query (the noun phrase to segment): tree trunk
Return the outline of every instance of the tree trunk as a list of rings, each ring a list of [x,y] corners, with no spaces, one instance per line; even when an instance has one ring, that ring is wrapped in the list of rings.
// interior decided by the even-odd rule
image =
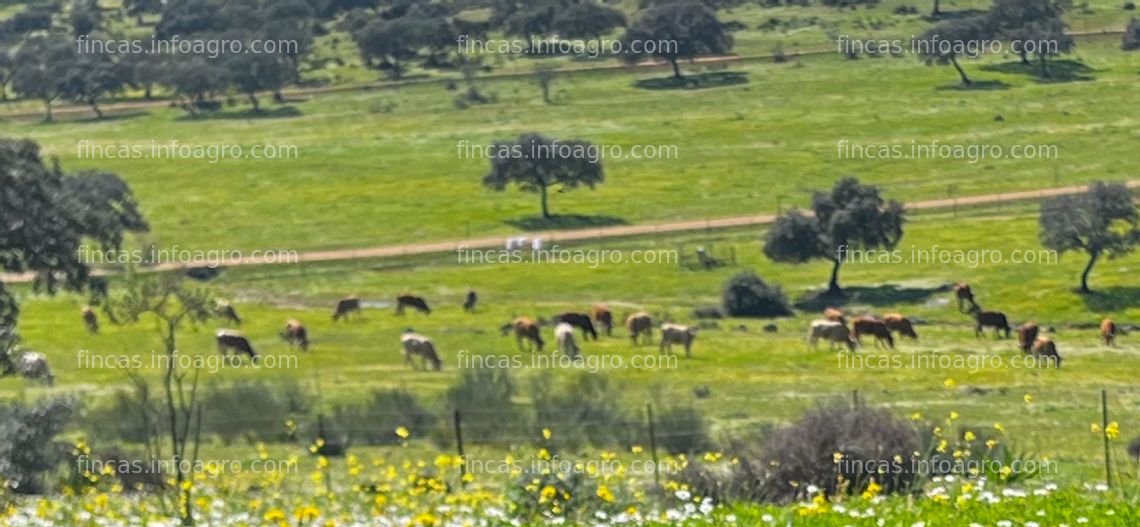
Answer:
[[[98,104],[96,100],[90,100],[89,104],[96,116],[98,120],[104,120],[104,115],[100,108],[99,108]]]
[[[52,105],[51,100],[44,100],[46,112],[44,121],[49,123],[53,122]]]
[[[674,75],[674,78],[679,79],[683,78],[680,70],[678,62],[676,58],[670,59]]]
[[[964,85],[968,86],[972,86],[972,81],[968,77],[957,61],[955,57],[951,57],[951,61],[953,65],[959,74],[961,78]]]
[[[260,113],[259,101],[255,93],[251,92],[247,95],[249,100],[253,106],[253,111],[256,113]]]
[[[1024,65],[1028,65],[1031,63],[1030,62],[1028,58],[1028,53],[1023,49],[1020,53],[1021,63]]]
[[[934,0],[932,14],[931,12],[931,16],[938,16],[940,13],[940,0]]]
[[[145,99],[149,101],[153,99],[153,83],[145,83],[145,91],[144,95]]]
[[[1041,68],[1041,73],[1042,77],[1046,77],[1050,76],[1047,70],[1047,62],[1046,57],[1043,53],[1039,55],[1039,60]]]
[[[839,270],[842,263],[842,258],[837,258],[833,260],[833,267],[828,287],[828,293],[837,294],[842,292],[838,281]]]
[[[1088,285],[1088,279],[1095,264],[1099,258],[1100,251],[1093,251],[1091,255],[1090,259],[1083,272],[1081,278],[1081,287],[1080,291],[1083,293],[1090,293],[1091,291]]]
[[[541,205],[543,218],[548,219],[551,217],[549,213],[548,206],[548,194],[547,187],[544,185],[540,186],[541,201]]]

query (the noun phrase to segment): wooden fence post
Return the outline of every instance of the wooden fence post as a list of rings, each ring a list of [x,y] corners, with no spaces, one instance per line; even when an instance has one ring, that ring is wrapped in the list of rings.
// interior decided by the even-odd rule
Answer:
[[[455,410],[453,414],[453,420],[456,439],[457,453],[460,459],[460,471],[461,475],[460,482],[461,486],[465,486],[466,482],[466,474],[467,474],[463,440],[461,430],[461,415],[459,410]]]
[[[654,477],[655,487],[660,488],[659,463],[658,459],[655,432],[655,426],[653,416],[652,405],[647,403],[647,418],[651,452],[654,465]]]
[[[1101,393],[1102,413],[1102,431],[1104,448],[1106,479],[1106,484],[1112,488],[1111,457],[1110,440],[1108,434],[1109,416],[1107,398],[1107,390],[1102,389]]]

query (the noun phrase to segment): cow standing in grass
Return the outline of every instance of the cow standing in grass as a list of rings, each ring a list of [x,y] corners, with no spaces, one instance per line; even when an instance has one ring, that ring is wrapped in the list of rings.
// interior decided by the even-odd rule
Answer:
[[[85,325],[88,331],[93,334],[98,333],[99,329],[98,317],[94,311],[90,306],[84,306],[82,309],[82,317]]]
[[[645,343],[651,343],[652,339],[652,328],[653,324],[651,316],[645,312],[637,312],[626,318],[626,328],[635,347],[638,343],[638,337],[643,335]]]
[[[309,345],[309,338],[307,328],[295,319],[288,320],[285,328],[281,335],[291,346],[299,346],[302,351],[308,351]]]
[[[343,318],[347,320],[350,314],[356,314],[358,318],[362,310],[360,300],[357,296],[350,296],[339,300],[335,308],[332,320],[335,322]]]
[[[0,365],[2,369],[3,375],[10,375],[17,374],[27,379],[41,382],[50,386],[54,384],[54,376],[45,355],[33,351],[21,352],[13,350],[6,353],[0,352]]]
[[[823,315],[825,319],[838,322],[845,325],[846,323],[845,317],[843,313],[838,309],[829,307],[823,311]]]
[[[599,304],[592,307],[592,315],[594,320],[605,332],[607,336],[612,336],[612,331],[614,326],[613,315],[611,311],[605,305]]]
[[[396,315],[403,315],[406,308],[410,307],[426,315],[430,315],[431,310],[424,298],[410,294],[400,294],[396,300]]]
[[[965,313],[973,309],[977,309],[978,307],[971,289],[967,283],[956,283],[953,289],[958,305],[959,311]],[[966,305],[968,302],[969,306]]]
[[[1019,347],[1023,353],[1027,354],[1031,353],[1040,331],[1039,326],[1034,322],[1030,321],[1022,325],[1018,328],[1018,341]]]
[[[239,331],[228,329],[219,329],[216,334],[216,340],[218,351],[224,355],[228,355],[228,352],[233,351],[236,355],[245,354],[249,356],[252,361],[256,361],[258,357],[251,344],[245,335]]]
[[[216,306],[215,310],[217,315],[224,320],[232,323],[238,326],[242,325],[242,320],[238,315],[234,307],[229,302],[219,301]]]
[[[1100,328],[1101,336],[1106,346],[1115,347],[1115,339],[1119,330],[1117,324],[1111,319],[1106,318],[1101,323]]]
[[[596,342],[598,339],[598,334],[591,320],[591,317],[582,313],[565,312],[554,317],[554,322],[559,323],[565,323],[582,330],[584,340],[588,340],[591,336]]]
[[[823,339],[829,341],[831,348],[835,350],[835,344],[839,343],[847,346],[850,351],[855,351],[856,341],[852,338],[851,333],[847,326],[839,322],[830,320],[820,320],[818,319],[811,322],[808,334],[808,343],[813,349],[817,348],[818,340]]]
[[[475,290],[469,289],[467,292],[463,307],[464,312],[473,313],[475,309],[478,298]]]
[[[975,309],[973,313],[975,320],[975,333],[977,338],[982,338],[984,334],[983,329],[993,327],[996,336],[1000,336],[1000,332],[1004,332],[1004,337],[1008,338],[1012,329],[1009,324],[1008,319],[1004,313],[995,311],[983,311],[979,309]]]
[[[1057,346],[1051,338],[1045,337],[1039,337],[1034,342],[1032,349],[1032,354],[1039,357],[1044,357],[1052,361],[1057,368],[1060,368],[1062,359],[1057,350]]]
[[[889,349],[894,349],[894,341],[890,330],[886,324],[882,321],[869,316],[860,316],[853,319],[853,331],[852,336],[856,342],[861,342],[860,337],[865,334],[869,334],[875,337],[875,344],[876,348],[880,347],[884,342]]]
[[[501,333],[504,337],[513,331],[516,339],[516,343],[520,351],[525,351],[523,344],[524,340],[531,343],[530,348],[532,352],[541,352],[544,345],[544,341],[541,336],[540,326],[532,319],[525,317],[519,317],[510,323],[501,327]]]
[[[901,337],[905,337],[916,340],[919,339],[910,320],[898,313],[889,313],[883,316],[883,321],[890,331],[898,333]]]
[[[580,349],[574,337],[574,326],[566,322],[560,322],[555,326],[554,333],[558,349],[563,353],[572,358],[578,357],[580,353]]]
[[[672,345],[677,344],[682,345],[685,350],[686,358],[691,357],[691,348],[697,334],[698,328],[690,326],[668,323],[663,323],[661,327],[661,341],[659,347],[660,351],[667,355],[672,354]]]
[[[401,341],[404,352],[405,359],[405,363],[414,368],[413,356],[418,356],[422,359],[421,364],[421,369],[426,369],[429,362],[435,371],[440,371],[442,368],[442,362],[431,339],[423,335],[412,332],[406,332],[401,337]]]

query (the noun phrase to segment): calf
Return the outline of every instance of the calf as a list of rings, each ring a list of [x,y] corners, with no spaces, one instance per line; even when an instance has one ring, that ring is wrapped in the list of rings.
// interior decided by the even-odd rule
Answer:
[[[592,337],[596,342],[598,339],[598,334],[591,320],[590,316],[580,313],[567,312],[554,316],[554,322],[559,323],[565,323],[582,330],[584,339],[588,340],[588,337]]]
[[[853,337],[856,342],[860,342],[861,335],[865,334],[869,334],[875,337],[875,342],[876,348],[880,347],[884,341],[889,349],[893,349],[894,343],[891,332],[886,323],[869,316],[860,316],[853,319]]]
[[[83,320],[88,331],[93,334],[98,333],[99,327],[98,318],[93,309],[89,306],[84,306],[81,311]]]
[[[397,296],[396,315],[402,315],[406,307],[410,307],[424,314],[430,315],[431,311],[425,299],[421,297],[409,294],[402,294]]]
[[[1060,368],[1062,360],[1057,350],[1057,346],[1051,338],[1045,337],[1039,337],[1034,342],[1032,349],[1033,355],[1047,358],[1051,360],[1056,367]]]
[[[697,333],[698,329],[695,327],[669,323],[663,323],[661,327],[662,336],[659,349],[666,354],[672,354],[672,344],[679,344],[683,346],[687,357],[691,357],[691,347]]]
[[[576,357],[580,354],[580,349],[577,344],[574,335],[574,326],[566,322],[562,322],[557,324],[554,330],[555,337],[559,350],[563,353],[571,357]]]
[[[504,337],[512,331],[515,336],[517,345],[520,351],[525,351],[523,344],[524,340],[528,341],[532,344],[531,351],[541,352],[544,345],[544,341],[541,336],[540,326],[532,319],[525,317],[519,317],[510,323],[501,327],[501,332]]]
[[[969,309],[977,307],[971,288],[967,283],[961,282],[955,285],[953,289],[957,300],[958,306],[960,312],[967,312]],[[965,306],[967,302],[970,306]]]
[[[355,296],[349,296],[338,301],[332,319],[335,322],[343,318],[347,320],[348,316],[351,314],[355,314],[359,316],[361,309],[360,299]]]
[[[221,318],[236,325],[240,326],[243,320],[239,317],[234,308],[229,302],[222,301],[218,301],[215,310],[216,314]]]
[[[999,332],[1004,332],[1004,337],[1008,338],[1012,329],[1005,314],[1001,312],[991,311],[981,311],[979,310],[974,313],[976,323],[975,328],[975,333],[977,338],[983,337],[983,329],[989,327],[994,328],[995,336],[999,336]]]
[[[883,316],[883,321],[889,330],[898,333],[901,337],[905,337],[917,340],[918,338],[917,334],[913,328],[913,326],[909,319],[898,313],[889,313]]]
[[[1038,337],[1040,331],[1038,325],[1034,322],[1030,321],[1022,325],[1018,328],[1018,344],[1023,353],[1031,353],[1034,344]]]
[[[430,338],[420,334],[412,332],[406,332],[401,337],[401,342],[403,347],[405,359],[405,363],[414,368],[413,356],[418,356],[422,358],[421,368],[426,369],[428,363],[431,363],[434,370],[439,372],[442,368],[442,362]]]
[[[855,351],[856,341],[851,337],[851,333],[847,326],[836,321],[826,320],[813,320],[808,333],[808,343],[812,348],[816,348],[819,340],[822,339],[828,340],[831,344],[831,348],[834,349],[836,343],[841,343],[847,346],[850,351]]]
[[[233,351],[235,355],[244,353],[250,357],[251,361],[256,361],[258,356],[247,338],[239,331],[228,329],[221,329],[216,332],[216,340],[218,351],[224,355],[228,355],[228,352]]]
[[[1101,336],[1106,346],[1115,347],[1115,339],[1118,332],[1118,327],[1113,320],[1107,318],[1102,321],[1100,326]]]
[[[648,313],[642,312],[638,312],[629,316],[626,320],[626,327],[629,335],[634,345],[638,345],[638,337],[644,335],[644,339],[646,343],[650,343],[652,339],[652,318]]]
[[[308,351],[309,345],[309,341],[307,329],[297,319],[288,320],[285,328],[281,335],[285,340],[289,342],[291,346],[299,346],[302,351]]]
[[[612,331],[614,326],[613,315],[611,311],[605,306],[600,304],[594,306],[592,310],[592,315],[594,320],[605,332],[607,336],[612,336]]]
[[[475,290],[471,289],[467,292],[463,307],[464,312],[470,313],[474,312],[477,301],[477,295]]]

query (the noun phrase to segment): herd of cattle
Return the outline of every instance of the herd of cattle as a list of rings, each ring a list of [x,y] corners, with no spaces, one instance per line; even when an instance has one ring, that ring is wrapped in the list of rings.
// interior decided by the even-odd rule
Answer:
[[[583,350],[574,333],[580,329],[583,342],[599,340],[599,329],[611,337],[615,326],[615,316],[605,304],[597,304],[590,313],[564,312],[549,319],[518,317],[499,328],[503,336],[513,334],[520,351],[542,352],[546,342],[543,336],[543,328],[552,326],[557,350],[575,359]],[[918,340],[918,335],[911,320],[899,313],[888,313],[881,317],[862,315],[853,317],[848,325],[847,316],[838,309],[828,308],[823,312],[824,318],[811,321],[807,343],[814,349],[821,339],[854,352],[864,336],[874,337],[876,347],[895,348],[895,336]],[[652,343],[654,326],[660,329],[659,351],[671,355],[674,344],[682,346],[689,358],[698,331],[698,327],[663,321],[659,325],[649,313],[639,310],[625,318],[625,329],[634,346]],[[987,329],[993,329],[996,336],[1008,338],[1013,330],[1006,315],[999,311],[984,310],[979,306],[969,285],[961,282],[952,287],[959,311],[970,315],[974,321],[975,336],[982,339]],[[1030,320],[1017,328],[1018,346],[1023,353],[1043,357],[1060,368],[1062,360],[1054,339],[1041,334],[1041,328]],[[410,329],[400,336],[406,364],[414,366],[414,358],[420,357],[422,368],[442,369],[442,360],[431,338]],[[0,357],[4,372],[51,383],[54,377],[44,355],[36,352],[26,352],[18,357]],[[254,362],[259,358],[248,337],[237,329],[221,328],[215,334],[217,350],[224,355],[247,356]],[[291,345],[308,352],[310,344],[309,331],[299,320],[289,319],[279,335]],[[333,322],[359,317],[362,307],[360,297],[350,296],[337,301],[332,317]],[[400,316],[410,309],[428,315],[433,311],[423,297],[410,294],[396,296],[395,313]],[[1099,326],[1104,345],[1112,347],[1123,329],[1110,319],[1104,319]],[[216,316],[239,327],[243,321],[229,302],[217,302]],[[84,324],[91,333],[99,332],[99,318],[90,306],[84,306],[81,313]],[[478,299],[476,291],[468,291],[462,306],[465,312],[474,312]]]
[[[814,348],[820,339],[829,341],[833,347],[838,344],[847,346],[852,352],[860,344],[862,335],[874,336],[876,348],[881,345],[894,349],[894,333],[917,340],[918,336],[909,320],[901,314],[895,313],[886,314],[881,319],[873,316],[863,315],[854,318],[849,329],[844,313],[834,308],[828,308],[823,313],[825,318],[812,321],[808,336],[808,342]],[[977,303],[972,290],[968,284],[958,283],[953,288],[959,311],[970,314],[974,320],[975,337],[982,338],[987,328],[993,328],[995,336],[1008,338],[1013,330],[1004,312],[983,310]],[[1034,321],[1028,321],[1017,328],[1018,348],[1024,353],[1040,357],[1060,368],[1062,360],[1057,344],[1051,337],[1041,335],[1041,329]],[[1117,335],[1123,333],[1123,329],[1110,319],[1104,319],[1100,325],[1101,338],[1106,346],[1114,346]]]

